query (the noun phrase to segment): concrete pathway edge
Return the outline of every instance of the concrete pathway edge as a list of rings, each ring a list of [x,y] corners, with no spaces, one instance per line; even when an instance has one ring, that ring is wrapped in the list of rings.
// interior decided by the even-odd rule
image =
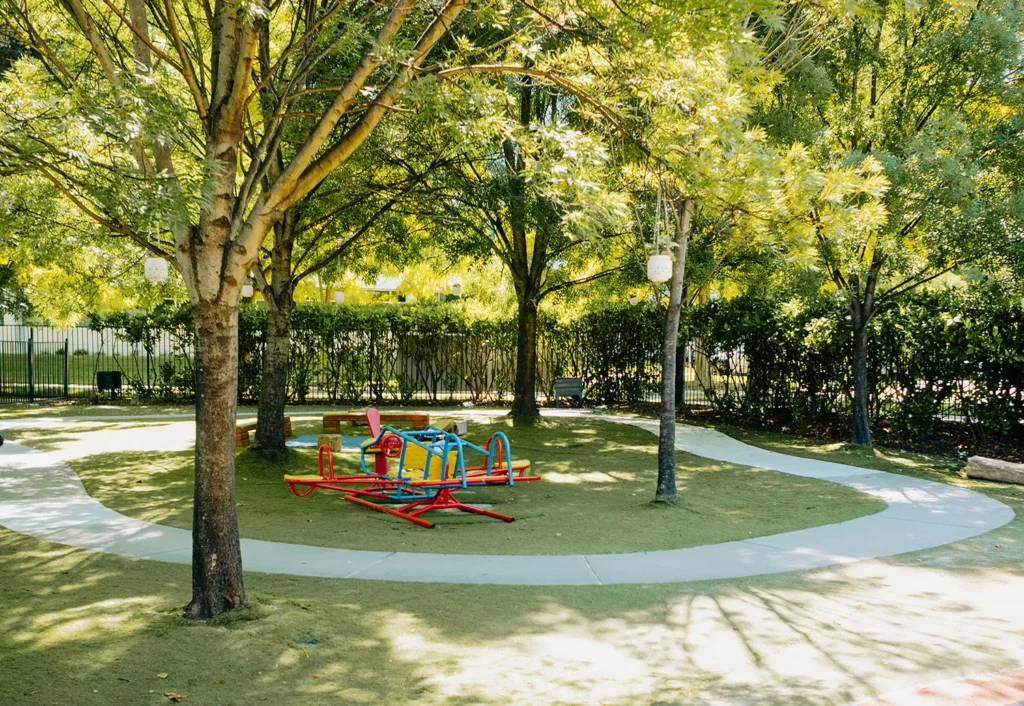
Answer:
[[[848,521],[769,536],[705,546],[636,553],[576,555],[481,555],[362,551],[242,539],[245,570],[306,576],[394,581],[518,585],[583,585],[669,583],[736,578],[817,568],[931,548],[985,533],[1011,522],[1014,510],[980,493],[944,484],[863,468],[791,456],[753,447],[711,429],[676,425],[676,448],[707,458],[835,482],[882,499],[888,506],[882,512]],[[11,442],[0,448],[0,526],[38,538],[71,546],[131,557],[186,564],[191,562],[191,532],[149,523],[116,513],[89,496],[75,472],[54,456]],[[657,420],[554,409],[545,416],[573,417],[583,414],[589,419],[630,424],[657,434]]]

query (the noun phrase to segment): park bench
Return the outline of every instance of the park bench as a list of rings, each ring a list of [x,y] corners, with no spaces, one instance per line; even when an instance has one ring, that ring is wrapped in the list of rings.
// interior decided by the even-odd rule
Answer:
[[[240,423],[236,425],[236,447],[241,447],[249,444],[249,433],[256,430],[257,422],[252,420],[252,422]],[[289,416],[284,416],[284,435],[287,437],[292,435],[291,421]]]
[[[582,378],[571,377],[573,378],[555,378],[554,383],[554,406],[559,408],[559,402],[560,398],[575,398],[580,408],[584,407],[583,386],[583,382]]]
[[[339,434],[341,422],[366,423],[366,412],[331,412],[323,414],[323,433]],[[380,422],[410,422],[415,430],[425,429],[430,423],[430,415],[425,413],[405,412],[380,412],[379,417]]]

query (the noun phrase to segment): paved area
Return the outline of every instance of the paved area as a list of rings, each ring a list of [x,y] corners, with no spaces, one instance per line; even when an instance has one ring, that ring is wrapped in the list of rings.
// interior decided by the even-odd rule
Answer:
[[[978,676],[964,679],[945,681],[914,689],[908,689],[888,694],[879,699],[861,702],[858,706],[1024,706],[1024,670],[1016,670],[998,674]]]
[[[704,457],[839,483],[882,499],[888,506],[883,512],[841,523],[715,545],[639,553],[548,556],[443,554],[349,550],[242,539],[242,549],[246,570],[297,575],[395,581],[535,585],[651,584],[734,578],[819,568],[935,547],[988,532],[1013,520],[1013,510],[985,495],[939,483],[850,466],[790,456],[752,447],[713,430],[677,425],[677,447]],[[0,449],[0,525],[12,530],[62,544],[126,556],[178,563],[191,562],[191,532],[129,518],[105,507],[88,495],[75,473],[56,457],[11,442]],[[657,433],[657,422],[631,417],[589,414],[593,418],[634,425]],[[567,416],[580,412],[555,409],[552,414]]]

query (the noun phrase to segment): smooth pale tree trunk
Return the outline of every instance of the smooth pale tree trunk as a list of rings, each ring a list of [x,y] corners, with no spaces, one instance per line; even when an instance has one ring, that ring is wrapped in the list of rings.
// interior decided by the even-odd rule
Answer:
[[[256,258],[245,247],[232,241],[232,215],[237,199],[235,177],[241,132],[241,91],[234,99],[211,103],[211,136],[207,145],[208,175],[203,184],[209,191],[196,228],[176,233],[176,261],[189,290],[196,330],[196,415],[195,482],[193,508],[192,599],[185,610],[186,618],[207,619],[246,603],[234,491],[235,433],[238,387],[238,316],[242,282]],[[256,219],[242,226],[259,246],[271,225],[269,219]],[[227,15],[225,24],[238,22],[239,16]]]
[[[282,452],[286,451],[283,419],[288,395],[287,386],[291,347],[291,320],[295,302],[289,293],[276,301],[267,300],[268,312],[262,371],[262,379],[258,404],[258,415],[254,446],[261,451]]]
[[[519,296],[518,317],[516,373],[513,404],[511,414],[515,418],[539,417],[539,410],[536,399],[537,349],[537,332],[538,306],[536,298],[524,293]]]
[[[245,603],[241,556],[234,494],[235,422],[237,399],[238,309],[237,298],[233,304],[201,303],[195,306],[197,400],[196,407],[195,486],[193,520],[193,597],[185,611],[186,618],[205,619]]]
[[[658,448],[658,477],[655,502],[674,502],[678,497],[675,472],[675,444],[676,408],[675,387],[677,359],[677,346],[690,221],[694,208],[693,200],[687,199],[682,202],[676,218],[675,260],[670,287],[669,305],[665,315],[662,348],[662,379],[660,420]]]
[[[869,397],[868,366],[868,330],[869,312],[865,312],[862,304],[856,303],[850,306],[853,328],[853,419],[851,439],[853,444],[868,446],[872,444],[868,401]]]

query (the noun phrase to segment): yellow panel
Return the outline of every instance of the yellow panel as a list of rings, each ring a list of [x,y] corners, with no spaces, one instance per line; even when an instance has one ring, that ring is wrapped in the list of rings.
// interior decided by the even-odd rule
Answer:
[[[430,470],[424,475],[424,469],[428,453],[425,448],[408,442],[404,460],[405,474],[412,480],[419,480],[423,479],[438,480],[443,477],[441,460],[437,454],[430,454]],[[454,468],[457,460],[457,450],[451,450],[448,456],[448,466],[449,472]]]

